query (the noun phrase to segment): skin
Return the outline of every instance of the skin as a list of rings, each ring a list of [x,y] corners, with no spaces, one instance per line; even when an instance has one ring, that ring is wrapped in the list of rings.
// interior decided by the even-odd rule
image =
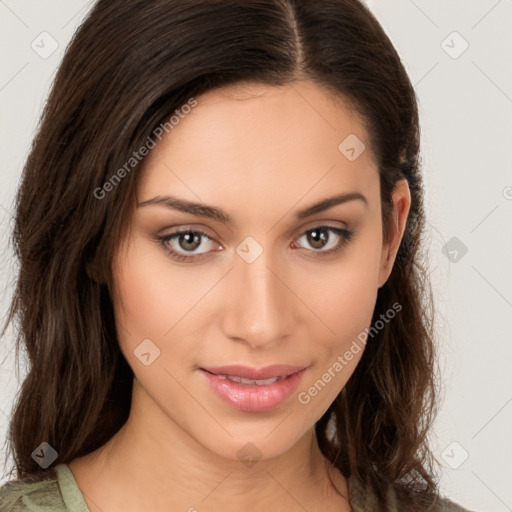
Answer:
[[[379,286],[383,285],[391,272],[410,208],[410,194],[406,180],[399,181],[393,196],[395,211],[390,239],[383,241],[378,170],[363,123],[347,104],[308,80],[281,87],[246,84],[211,91],[197,98],[198,104],[147,156],[137,187],[138,203],[166,194],[219,207],[234,219],[233,226],[161,206],[136,207],[128,233],[113,262],[113,298],[120,346],[135,375],[130,417],[118,434],[96,452],[70,462],[70,467],[91,511],[219,511],[304,510],[350,511],[347,480],[326,462],[317,445],[313,427],[344,386],[360,359],[362,350],[306,405],[299,403],[298,394],[308,390],[370,324]],[[274,410],[262,413],[244,413],[227,405],[211,391],[198,367],[241,363],[258,368],[276,363],[308,366],[295,395]],[[191,264],[174,260],[154,237],[181,228],[199,229],[207,233],[197,248],[189,249],[182,237],[174,240],[171,247],[182,254],[206,253]],[[325,224],[354,230],[354,236],[339,253],[323,256],[320,252],[345,241],[338,234],[327,232],[328,248],[321,249],[305,231]],[[295,211],[342,192],[360,192],[368,201],[350,201],[297,221]],[[337,147],[349,134],[355,134],[367,147],[357,159],[351,162]],[[133,353],[143,339],[151,339],[161,354],[147,367]],[[235,250],[250,235],[264,250],[256,260],[248,264]],[[262,458],[251,468],[241,462],[236,453],[248,442],[255,446]]]

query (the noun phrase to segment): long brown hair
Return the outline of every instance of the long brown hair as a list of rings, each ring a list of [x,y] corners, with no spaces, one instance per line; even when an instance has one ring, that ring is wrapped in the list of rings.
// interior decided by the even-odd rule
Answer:
[[[417,98],[396,50],[371,12],[359,0],[179,0],[99,0],[75,33],[57,73],[35,140],[25,165],[17,198],[13,242],[20,266],[14,295],[6,326],[17,320],[16,357],[23,346],[31,363],[14,406],[8,440],[19,478],[43,471],[30,454],[44,440],[57,450],[59,463],[67,463],[100,447],[118,431],[129,416],[133,373],[119,349],[110,294],[112,254],[123,238],[135,201],[137,165],[100,198],[96,193],[175,109],[210,89],[242,82],[281,85],[308,78],[349,102],[365,123],[379,167],[384,239],[388,233],[395,181],[407,178],[413,199],[405,232],[391,276],[379,291],[372,322],[398,302],[403,309],[370,339],[353,376],[315,427],[321,450],[345,476],[354,476],[374,492],[384,507],[387,489],[394,487],[409,504],[409,511],[435,493],[436,485],[426,438],[435,411],[437,385],[434,378],[433,311],[430,284],[422,266],[420,248],[424,226],[423,193],[420,171]],[[327,429],[334,421],[335,437]]]

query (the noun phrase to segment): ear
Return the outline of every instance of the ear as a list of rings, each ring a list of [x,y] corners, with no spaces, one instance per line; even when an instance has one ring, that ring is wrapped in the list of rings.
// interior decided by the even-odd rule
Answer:
[[[411,195],[407,179],[401,179],[396,182],[394,190],[392,194],[393,208],[392,216],[389,228],[388,239],[385,241],[382,249],[379,273],[379,288],[383,286],[391,273],[400,244],[404,233],[411,204]]]

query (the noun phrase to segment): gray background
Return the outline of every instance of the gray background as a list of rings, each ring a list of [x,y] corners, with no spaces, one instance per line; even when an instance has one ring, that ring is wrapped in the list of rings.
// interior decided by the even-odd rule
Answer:
[[[389,35],[402,58],[418,93],[422,126],[422,150],[428,221],[429,268],[434,288],[445,397],[430,441],[443,467],[441,489],[448,497],[473,510],[495,512],[512,511],[511,465],[512,455],[512,379],[511,374],[512,262],[512,152],[512,0],[388,0],[367,2]],[[13,202],[22,167],[48,90],[66,46],[91,3],[74,0],[0,0],[0,232],[2,237],[0,298],[1,320],[5,318],[17,266],[8,243],[12,222]],[[14,362],[13,331],[9,330],[0,343],[0,440],[5,439],[9,414],[25,369],[16,377]],[[11,465],[3,450],[0,456],[0,483],[6,480],[4,464]],[[49,56],[53,42],[59,47]]]

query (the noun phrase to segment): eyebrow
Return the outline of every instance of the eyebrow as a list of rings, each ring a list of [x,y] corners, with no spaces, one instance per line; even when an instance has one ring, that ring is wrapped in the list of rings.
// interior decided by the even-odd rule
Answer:
[[[144,201],[137,204],[137,207],[156,206],[161,206],[191,214],[200,217],[210,218],[226,224],[232,224],[233,220],[230,216],[219,208],[189,201],[173,196],[158,196]],[[365,196],[358,192],[350,192],[324,199],[301,210],[296,213],[296,218],[300,220],[321,212],[343,203],[356,200],[360,200],[367,206],[368,202]]]

